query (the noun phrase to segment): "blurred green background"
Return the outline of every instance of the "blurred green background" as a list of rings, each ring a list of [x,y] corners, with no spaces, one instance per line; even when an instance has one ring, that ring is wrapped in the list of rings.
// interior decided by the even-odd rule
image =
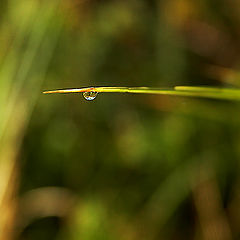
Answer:
[[[240,102],[166,96],[137,94],[101,94],[93,101],[86,101],[80,94],[60,95],[42,95],[43,90],[92,86],[133,86],[166,87],[178,85],[206,85],[226,87],[240,87],[240,81],[240,28],[240,2],[233,0],[170,0],[166,1],[148,0],[98,0],[40,0],[1,0],[0,9],[0,216],[0,240],[24,239],[114,240],[199,239],[224,240],[240,238],[240,180],[239,176],[240,138]]]

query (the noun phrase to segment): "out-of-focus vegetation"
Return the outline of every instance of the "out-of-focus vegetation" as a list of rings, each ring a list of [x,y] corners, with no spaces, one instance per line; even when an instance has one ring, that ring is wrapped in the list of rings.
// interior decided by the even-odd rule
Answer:
[[[103,94],[91,102],[85,101],[81,95],[42,95],[42,91],[47,89],[74,88],[89,86],[132,86],[171,87],[177,85],[208,85],[220,87],[240,87],[239,59],[240,21],[240,2],[232,0],[212,0],[196,1],[184,0],[154,1],[138,1],[50,0],[2,0],[0,6],[1,17],[0,24],[0,169],[0,239],[71,239],[98,240],[137,239],[149,240],[164,239],[207,239],[216,240],[240,239],[240,194],[239,190],[240,120],[239,102],[152,95]]]

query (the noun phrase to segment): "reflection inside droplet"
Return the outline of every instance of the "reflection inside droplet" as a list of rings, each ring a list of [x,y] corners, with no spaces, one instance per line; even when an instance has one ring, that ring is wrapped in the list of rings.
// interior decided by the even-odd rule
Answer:
[[[90,100],[90,101],[95,99],[98,93],[98,92],[91,91],[89,92],[83,92],[83,96],[86,100]]]

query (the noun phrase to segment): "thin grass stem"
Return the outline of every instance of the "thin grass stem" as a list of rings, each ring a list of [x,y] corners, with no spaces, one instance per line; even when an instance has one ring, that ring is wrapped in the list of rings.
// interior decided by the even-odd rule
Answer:
[[[44,94],[61,93],[82,93],[86,92],[109,93],[134,93],[149,94],[170,95],[179,96],[192,97],[211,98],[215,99],[236,100],[240,100],[240,89],[214,88],[216,87],[205,87],[183,86],[176,86],[173,88],[161,88],[139,87],[89,87],[85,88],[67,89],[52,90],[43,92]]]

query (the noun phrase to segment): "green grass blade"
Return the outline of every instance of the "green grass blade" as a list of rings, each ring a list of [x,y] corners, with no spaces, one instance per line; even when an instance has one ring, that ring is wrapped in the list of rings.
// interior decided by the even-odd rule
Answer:
[[[67,89],[52,90],[43,92],[44,94],[59,93],[75,93],[92,92],[90,91],[101,93],[105,92],[114,93],[133,93],[150,94],[171,95],[175,96],[192,97],[211,98],[215,99],[232,100],[240,100],[240,89],[217,88],[213,87],[205,87],[183,86],[176,86],[173,88],[166,89],[162,88],[139,87],[89,87],[85,88]]]

